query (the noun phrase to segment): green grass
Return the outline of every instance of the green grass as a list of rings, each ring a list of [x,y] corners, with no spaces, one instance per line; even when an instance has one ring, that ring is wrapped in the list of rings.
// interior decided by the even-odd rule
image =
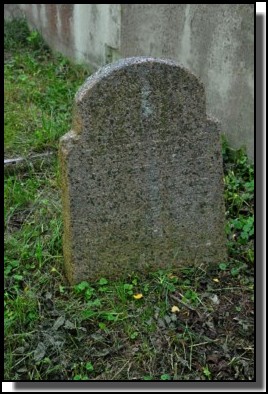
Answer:
[[[73,67],[68,60],[59,55],[54,57],[37,33],[28,31],[22,21],[17,24],[5,22],[5,125],[5,152],[6,156],[17,153],[21,155],[57,148],[57,143],[60,136],[64,134],[70,125],[71,117],[71,111],[74,95],[78,88],[83,82],[88,73],[83,67]],[[15,37],[19,37],[19,41],[16,43]]]
[[[203,265],[183,268],[176,275],[169,271],[161,270],[142,277],[134,273],[113,283],[102,277],[97,283],[82,282],[75,286],[70,286],[64,277],[62,250],[62,228],[59,175],[57,153],[59,137],[70,129],[72,103],[76,91],[89,73],[81,67],[73,65],[61,56],[53,55],[36,32],[29,32],[23,21],[5,23],[5,156],[11,158],[49,150],[56,151],[50,162],[28,163],[5,173],[5,256],[4,263],[5,285],[4,299],[5,329],[5,380],[232,380],[254,380],[253,349],[253,312],[254,254],[253,250],[254,222],[253,194],[254,188],[253,168],[243,150],[233,151],[223,140],[223,151],[225,178],[225,192],[229,261],[204,270]]]

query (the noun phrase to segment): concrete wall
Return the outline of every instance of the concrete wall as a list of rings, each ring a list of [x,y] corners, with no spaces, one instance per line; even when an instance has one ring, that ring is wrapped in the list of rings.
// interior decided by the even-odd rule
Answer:
[[[59,4],[22,4],[18,5],[5,5],[5,17],[12,17],[9,6],[15,14],[16,7],[26,15],[30,25],[40,30],[48,44],[55,50],[59,51],[77,62],[89,64],[95,68],[123,57],[147,55],[174,59],[194,72],[205,83],[207,96],[207,112],[221,120],[222,129],[234,147],[246,146],[249,156],[253,159],[254,149],[254,20],[255,16],[253,4]]]
[[[204,83],[206,87],[208,112],[218,118],[221,122],[223,131],[228,135],[228,139],[237,147],[247,145],[248,154],[253,158],[254,148],[254,18],[254,5],[226,4],[173,4],[139,5],[125,4],[122,8],[121,52],[123,56],[148,55],[173,58],[193,71]]]
[[[121,57],[119,54],[120,47],[121,11],[121,5],[117,4],[12,4],[5,4],[5,19],[12,19],[19,16],[25,16],[31,28],[35,28],[39,30],[50,47],[54,50],[62,53],[76,62],[90,65],[93,69],[97,69],[102,65],[114,61]]]

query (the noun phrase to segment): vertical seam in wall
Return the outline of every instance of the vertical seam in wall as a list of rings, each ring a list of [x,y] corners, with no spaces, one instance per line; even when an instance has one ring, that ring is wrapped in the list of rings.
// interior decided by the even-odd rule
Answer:
[[[120,6],[119,19],[119,46],[118,50],[121,58],[122,56],[122,30],[123,10],[122,4],[118,5]]]
[[[122,6],[123,5],[119,4],[120,9],[119,12],[119,40],[118,47],[120,55],[121,55],[121,42],[122,26]]]

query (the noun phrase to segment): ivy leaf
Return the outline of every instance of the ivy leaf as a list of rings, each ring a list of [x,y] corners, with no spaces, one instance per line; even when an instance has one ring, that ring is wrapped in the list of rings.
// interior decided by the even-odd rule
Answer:
[[[108,280],[105,278],[101,278],[99,281],[100,286],[101,285],[105,285],[108,284]]]

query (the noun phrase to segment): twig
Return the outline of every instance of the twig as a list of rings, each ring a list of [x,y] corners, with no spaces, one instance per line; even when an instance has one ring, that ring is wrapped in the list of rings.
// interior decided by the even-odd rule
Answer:
[[[174,367],[173,380],[177,380],[178,379],[177,368],[177,362],[175,362],[174,365]]]
[[[193,347],[199,346],[207,344],[218,341],[221,339],[220,338],[216,339],[200,343],[191,345],[188,346],[192,348]]]
[[[33,330],[33,331],[22,333],[15,333],[11,335],[13,336],[25,336],[30,335],[38,331],[39,330]]]
[[[27,356],[25,356],[12,366],[12,370],[13,369],[27,358],[31,356],[30,355],[34,352],[33,351],[27,354],[25,355]]]
[[[193,308],[184,302],[182,300],[171,294],[170,293],[170,297],[174,300],[180,303],[192,311],[199,313],[196,311],[197,310]]]
[[[20,163],[24,161],[29,161],[40,158],[52,155],[55,153],[53,152],[44,152],[46,153],[42,153],[30,156],[28,158],[24,157],[20,157],[11,159],[5,159],[4,161],[4,165],[7,165]]]
[[[240,290],[241,292],[241,287],[228,287],[224,288],[218,288],[217,290],[217,288],[209,290],[209,289],[205,291],[210,292],[214,292],[226,290]]]
[[[115,380],[115,377],[118,376],[127,365],[128,363],[129,365],[129,361],[126,363],[125,363],[121,369],[114,374],[116,375],[114,375],[112,380]]]

